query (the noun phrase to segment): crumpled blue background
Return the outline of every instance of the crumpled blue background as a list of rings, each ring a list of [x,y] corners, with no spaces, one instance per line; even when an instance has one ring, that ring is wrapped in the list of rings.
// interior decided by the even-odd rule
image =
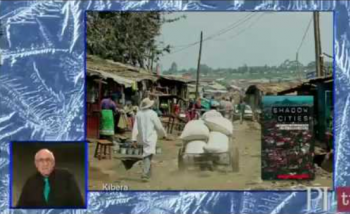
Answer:
[[[0,16],[3,26],[4,36],[1,41],[1,47],[3,66],[0,67],[0,193],[0,213],[202,213],[250,213],[254,214],[279,213],[336,213],[336,202],[335,193],[329,194],[329,210],[323,212],[321,200],[313,200],[312,209],[308,211],[306,206],[306,192],[280,191],[273,191],[189,192],[89,192],[88,210],[9,210],[9,141],[14,140],[83,140],[85,135],[84,114],[84,86],[85,26],[84,19],[86,10],[127,10],[140,11],[144,10],[213,11],[267,10],[274,11],[310,11],[314,10],[335,11],[334,28],[334,49],[336,73],[335,88],[335,133],[336,157],[335,186],[350,186],[349,162],[350,164],[350,95],[350,67],[349,54],[350,48],[349,1],[277,1],[273,0],[259,1],[152,1],[103,1],[92,0],[88,1],[0,1]]]

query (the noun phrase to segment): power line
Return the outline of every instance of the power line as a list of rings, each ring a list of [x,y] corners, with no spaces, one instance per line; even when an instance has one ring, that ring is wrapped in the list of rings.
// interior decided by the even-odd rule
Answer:
[[[251,24],[246,27],[247,28],[242,29],[235,34],[231,36],[226,38],[227,39],[218,39],[213,41],[227,41],[231,39],[235,38],[241,34],[248,30],[260,20],[265,14],[262,14],[258,17],[257,18],[254,22],[250,23]]]
[[[205,41],[211,40],[234,29],[247,22],[255,16],[258,15],[255,13],[253,14],[249,14],[247,15],[243,18],[225,28],[221,30],[216,33],[209,36],[202,41]],[[226,39],[216,39],[213,41],[226,41],[230,39],[234,38],[238,36],[250,28],[260,20],[262,16],[270,14],[268,13],[263,13],[254,21],[256,22],[251,23],[247,28],[243,29],[236,34]],[[195,45],[199,43],[197,42],[193,43],[191,43],[187,45],[175,46],[171,46],[174,47],[184,47],[183,49],[186,49]],[[175,53],[182,51],[182,49],[179,50],[176,50],[176,51],[169,54],[169,55]],[[243,21],[239,23],[238,24],[239,21]]]
[[[233,24],[228,28],[219,32],[214,35],[208,37],[207,40],[214,38],[218,36],[220,36],[236,28],[245,23],[251,19],[258,14],[255,13],[251,15],[250,14],[247,16],[246,17],[242,22],[238,22],[242,20],[242,19],[237,22],[234,24]]]
[[[249,14],[242,19],[241,19],[225,28],[213,34],[212,34],[204,39],[203,38],[203,42],[208,41],[214,38],[222,35],[236,28],[245,23],[251,19],[258,14],[253,13],[255,14]],[[182,48],[180,48],[180,49],[166,55],[176,54],[175,53],[182,51],[186,49],[194,46],[200,42],[198,41],[189,44]]]
[[[231,24],[215,33],[211,34],[204,39],[203,41],[207,40],[212,38],[212,37],[225,32],[228,30],[230,30],[238,24],[240,24],[241,21],[246,19],[247,18],[251,17],[254,15],[252,14],[247,14],[246,16],[238,20],[232,24]],[[186,45],[180,45],[183,46],[188,46],[193,44],[197,44],[200,42],[196,41],[198,42],[194,42]]]
[[[252,22],[247,28],[243,29],[236,34],[228,38],[229,39],[230,39],[234,38],[238,36],[249,29],[257,23],[258,23],[258,21],[266,14],[262,14],[254,21],[256,22]]]
[[[307,34],[311,25],[313,18],[312,20],[312,16],[305,31],[301,42],[297,50],[297,54],[299,52],[305,40]]]

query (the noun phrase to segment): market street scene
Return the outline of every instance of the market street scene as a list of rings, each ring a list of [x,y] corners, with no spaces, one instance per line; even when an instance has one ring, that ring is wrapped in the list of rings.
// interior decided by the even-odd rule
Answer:
[[[89,190],[287,190],[304,189],[308,187],[333,187],[333,52],[332,13],[299,13],[245,12],[236,13],[224,12],[207,13],[175,12],[87,12],[86,113],[87,140],[89,147]]]

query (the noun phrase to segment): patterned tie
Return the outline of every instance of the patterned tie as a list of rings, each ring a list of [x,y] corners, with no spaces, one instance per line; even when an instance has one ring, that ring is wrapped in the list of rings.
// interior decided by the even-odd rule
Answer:
[[[45,177],[44,179],[45,183],[44,190],[44,197],[46,202],[48,202],[50,190],[50,186],[48,177]]]

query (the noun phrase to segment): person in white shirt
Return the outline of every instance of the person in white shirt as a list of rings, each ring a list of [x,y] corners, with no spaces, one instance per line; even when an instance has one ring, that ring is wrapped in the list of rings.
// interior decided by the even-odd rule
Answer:
[[[167,134],[156,112],[151,109],[155,101],[150,100],[149,98],[145,98],[140,105],[140,111],[138,111],[136,115],[132,133],[132,140],[134,144],[137,142],[143,146],[143,172],[141,178],[145,181],[149,180],[151,176],[151,163],[153,155],[156,153],[156,146],[158,138],[158,134],[166,138]]]
[[[218,108],[220,104],[216,103],[218,102],[213,102],[215,103],[212,103],[211,108],[211,110],[206,112],[206,113],[203,114],[202,119],[204,120],[208,118],[217,117],[223,117],[221,113],[217,111],[217,107]]]
[[[231,117],[232,112],[233,110],[233,106],[230,100],[231,99],[227,97],[225,103],[224,115],[223,116],[228,119],[232,118]]]

